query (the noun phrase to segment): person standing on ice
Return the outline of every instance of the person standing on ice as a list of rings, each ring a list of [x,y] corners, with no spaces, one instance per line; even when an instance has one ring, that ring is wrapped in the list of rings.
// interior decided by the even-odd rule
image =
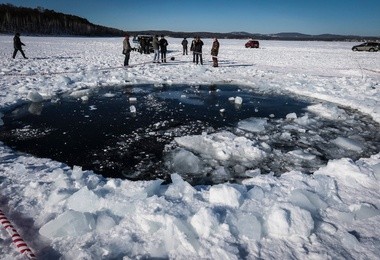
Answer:
[[[124,62],[124,66],[128,66],[129,64],[130,54],[131,50],[131,46],[129,40],[129,35],[126,35],[124,40],[123,41],[123,52],[122,52],[125,56]]]
[[[145,40],[145,48],[144,53],[146,54],[150,54],[150,42],[149,37],[146,37]]]
[[[183,55],[186,55],[184,54],[188,55],[188,42],[186,38],[185,37],[181,43],[183,47]]]
[[[140,41],[140,53],[142,54],[144,53],[145,55],[146,51],[146,42],[144,37],[141,37],[139,41]]]
[[[201,37],[197,37],[194,45],[195,61],[197,65],[200,62],[201,65],[203,65],[202,52],[203,41],[199,38]]]
[[[153,63],[159,63],[159,44],[158,35],[155,35],[153,38],[152,44],[154,52],[154,58]]]
[[[212,44],[211,54],[213,62],[213,67],[218,67],[218,59],[217,57],[219,49],[219,43],[217,39],[218,38],[214,38],[213,45]]]
[[[166,63],[166,59],[167,47],[168,43],[166,39],[165,40],[164,35],[162,35],[160,40],[159,42],[161,53],[161,61],[162,63]]]
[[[23,59],[28,59],[25,55],[24,51],[22,50],[22,46],[25,46],[25,44],[21,42],[20,35],[21,34],[17,32],[14,37],[13,39],[14,45],[14,51],[12,56],[14,60],[14,58],[15,58],[18,51],[20,51],[22,55],[25,58]]]
[[[195,38],[193,39],[190,47],[190,51],[194,52],[193,53],[193,63],[195,63],[195,59],[196,53],[195,55],[194,49],[197,37],[193,37]]]

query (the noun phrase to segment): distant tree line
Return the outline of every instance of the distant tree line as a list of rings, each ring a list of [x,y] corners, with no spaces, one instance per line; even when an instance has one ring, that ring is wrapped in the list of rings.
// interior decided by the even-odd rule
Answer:
[[[86,19],[77,16],[60,13],[40,7],[33,9],[31,8],[17,7],[10,4],[0,4],[0,33],[12,33],[19,32],[24,34],[41,35],[60,35],[95,36],[122,36],[126,33],[122,30],[96,25],[91,23]]]

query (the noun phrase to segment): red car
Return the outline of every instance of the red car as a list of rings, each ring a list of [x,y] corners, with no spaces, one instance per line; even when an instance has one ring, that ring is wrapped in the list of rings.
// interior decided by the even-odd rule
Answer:
[[[259,41],[255,40],[249,40],[245,45],[246,48],[259,48]]]

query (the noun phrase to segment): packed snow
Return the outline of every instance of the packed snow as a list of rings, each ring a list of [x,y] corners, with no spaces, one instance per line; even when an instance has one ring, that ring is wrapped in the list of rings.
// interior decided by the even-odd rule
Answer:
[[[174,140],[179,146],[173,155],[171,184],[164,183],[160,180],[146,181],[133,181],[105,178],[94,172],[84,170],[79,166],[69,167],[63,163],[18,152],[3,144],[0,145],[0,208],[39,259],[186,259],[378,259],[380,252],[380,153],[354,161],[350,158],[331,160],[310,175],[295,170],[278,173],[261,174],[260,169],[249,170],[244,174],[249,177],[240,184],[228,183],[213,185],[192,186],[182,178],[182,172],[200,174],[203,162],[198,155],[232,164],[241,171],[263,158],[263,149],[271,150],[263,141],[260,147],[243,137],[224,131],[211,134],[181,136]],[[380,124],[380,53],[352,52],[351,47],[356,43],[328,42],[260,41],[260,49],[244,49],[244,40],[220,40],[219,67],[213,69],[210,54],[212,39],[204,39],[204,65],[193,65],[190,56],[182,56],[181,39],[169,38],[169,57],[176,57],[166,64],[152,64],[153,56],[136,53],[131,54],[130,67],[123,69],[122,38],[75,38],[21,37],[28,60],[18,56],[12,60],[12,36],[2,35],[0,39],[0,114],[28,101],[55,100],[62,92],[85,101],[91,89],[116,85],[152,83],[156,85],[181,83],[194,84],[230,83],[243,85],[262,92],[275,93],[288,93],[333,102],[331,106],[314,105],[307,108],[322,117],[333,120],[346,120],[343,107],[359,110]],[[0,228],[0,254],[2,259],[25,259],[17,250],[5,229]],[[363,144],[352,138],[340,136],[333,140],[332,145],[355,152],[361,150]],[[251,119],[239,122],[238,127],[249,132],[265,131],[266,119]],[[285,120],[296,120],[300,132],[304,131],[303,125],[312,124],[310,117],[289,113]],[[288,156],[310,160],[314,158],[306,148],[289,152]],[[218,164],[212,173],[217,176],[228,175],[227,169]],[[236,103],[244,106],[244,100],[234,97]],[[280,136],[286,140],[290,135],[285,132]]]

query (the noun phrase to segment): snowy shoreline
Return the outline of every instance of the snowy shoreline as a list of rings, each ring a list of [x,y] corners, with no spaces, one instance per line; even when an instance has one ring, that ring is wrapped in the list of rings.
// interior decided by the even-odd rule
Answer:
[[[83,171],[78,167],[71,168],[61,163],[18,153],[0,144],[0,207],[40,259],[97,259],[163,258],[180,259],[276,259],[280,258],[301,259],[376,259],[380,253],[380,199],[380,153],[354,162],[349,158],[332,161],[309,176],[293,171],[285,173],[279,178],[270,175],[257,175],[245,181],[242,185],[232,184],[192,187],[177,175],[172,176],[173,184],[160,186],[160,181],[134,182],[116,179],[106,179],[89,171]],[[331,42],[298,42],[260,41],[262,48],[255,50],[243,48],[245,40],[220,40],[220,68],[211,68],[210,56],[211,39],[204,39],[204,66],[192,65],[191,56],[182,56],[180,39],[169,39],[168,56],[176,59],[166,65],[151,64],[152,56],[132,52],[129,69],[118,68],[122,63],[121,38],[74,38],[22,37],[29,60],[24,60],[19,56],[12,60],[12,37],[0,35],[0,42],[3,47],[0,53],[0,107],[4,110],[32,97],[30,93],[38,93],[45,99],[52,99],[59,93],[71,93],[78,98],[85,97],[88,89],[115,85],[162,84],[197,84],[230,83],[251,87],[263,92],[290,93],[323,100],[361,111],[380,123],[380,53],[355,53],[350,50],[354,43]],[[5,230],[0,229],[0,254],[3,259],[22,259]]]

